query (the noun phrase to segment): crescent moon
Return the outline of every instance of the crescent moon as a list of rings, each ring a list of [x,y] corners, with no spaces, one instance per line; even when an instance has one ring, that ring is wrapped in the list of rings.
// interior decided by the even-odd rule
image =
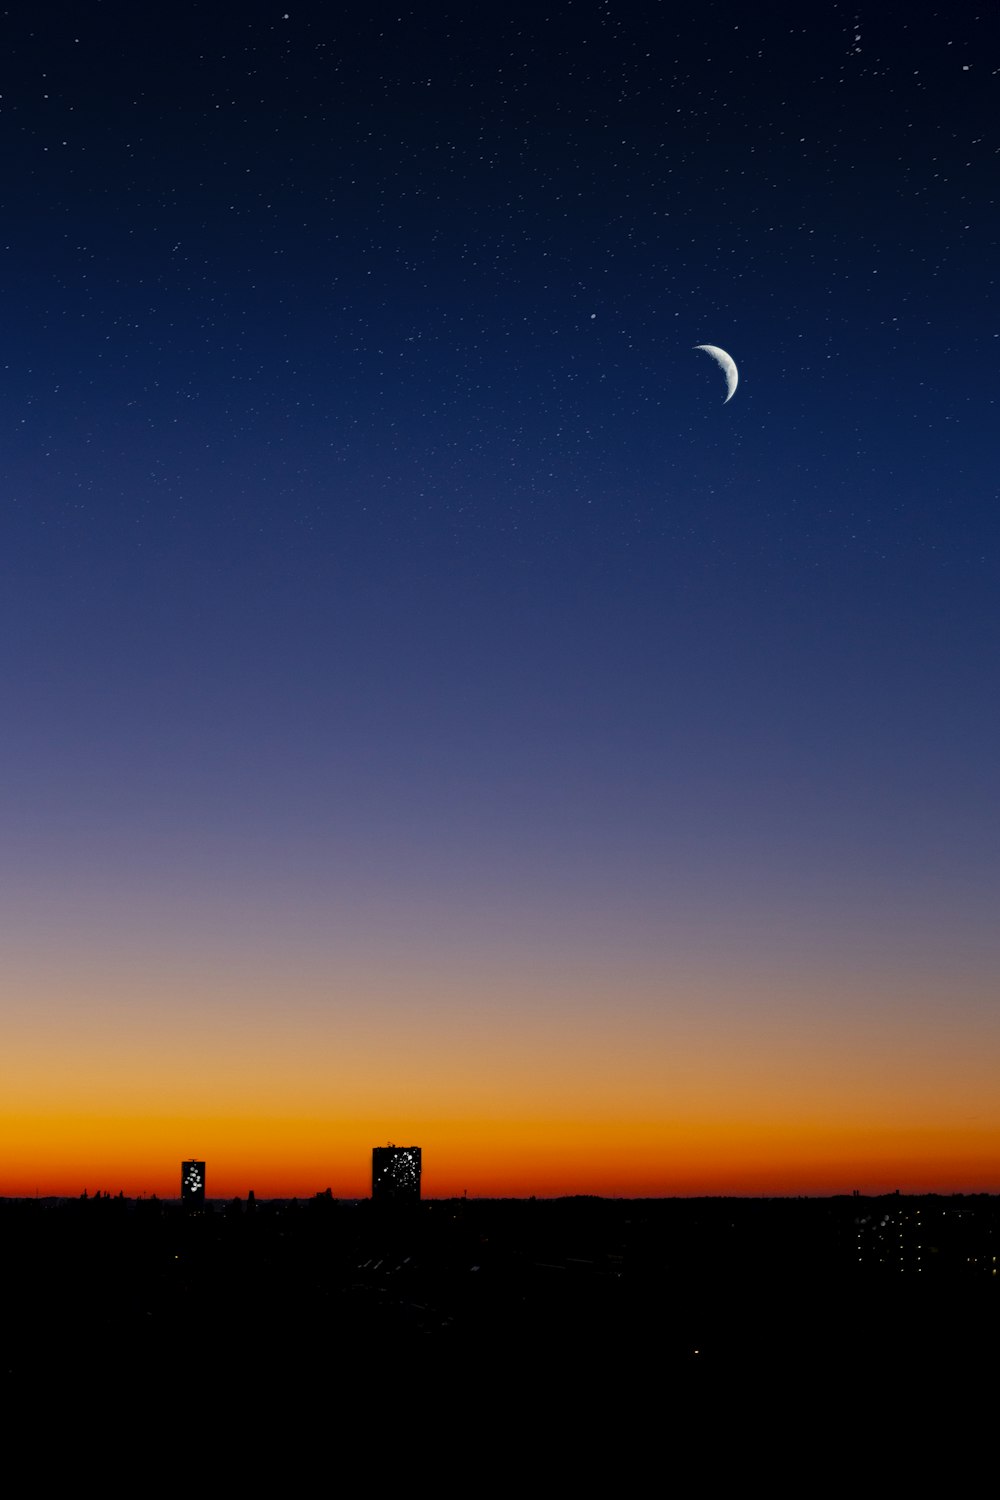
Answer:
[[[738,372],[736,364],[730,355],[724,350],[716,346],[705,344],[705,345],[692,346],[709,354],[719,365],[726,376],[727,386],[727,393],[724,403],[725,404],[731,399],[737,387],[738,379]]]

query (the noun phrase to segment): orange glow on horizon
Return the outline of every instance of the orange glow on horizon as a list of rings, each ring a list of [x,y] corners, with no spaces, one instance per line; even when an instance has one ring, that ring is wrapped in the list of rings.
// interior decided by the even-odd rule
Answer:
[[[733,1121],[723,1124],[693,1122],[638,1126],[633,1122],[565,1120],[442,1120],[411,1118],[392,1128],[392,1140],[423,1147],[423,1197],[552,1197],[583,1193],[612,1197],[828,1195],[853,1191],[997,1192],[1000,1130],[935,1132],[914,1125],[903,1129]],[[9,1149],[0,1182],[0,1196],[79,1195],[84,1189],[178,1197],[181,1159],[206,1159],[209,1198],[307,1196],[330,1187],[337,1198],[358,1198],[369,1194],[371,1149],[391,1136],[368,1121],[279,1118],[261,1119],[180,1115],[147,1118],[67,1115],[6,1117],[1,1128]]]
[[[185,975],[125,961],[100,971],[56,961],[23,972],[15,1002],[6,1007],[5,1055],[0,1060],[0,1195],[77,1195],[85,1189],[176,1197],[182,1158],[205,1159],[210,1198],[308,1196],[329,1186],[337,1197],[368,1196],[372,1147],[390,1140],[422,1146],[424,1197],[595,1194],[610,1196],[789,1195],[892,1191],[996,1191],[1000,1186],[1000,1110],[994,1090],[1000,1035],[987,991],[968,982],[963,1027],[954,1026],[951,998],[933,977],[816,983],[725,969],[669,980],[637,971],[614,987],[606,976],[516,969],[405,982],[395,973],[324,984],[295,972]]]

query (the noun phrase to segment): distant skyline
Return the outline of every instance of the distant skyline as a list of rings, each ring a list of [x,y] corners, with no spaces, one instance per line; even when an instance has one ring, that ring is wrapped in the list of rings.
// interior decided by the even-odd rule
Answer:
[[[997,397],[997,11],[962,3],[939,16],[895,1],[872,9],[575,4],[393,7],[137,7],[114,1],[4,12],[0,517],[0,1193],[174,1192],[181,1158],[207,1159],[213,1196],[365,1195],[374,1143],[420,1141],[425,1196],[996,1191],[1000,1186],[1000,889]],[[727,350],[740,373],[729,400],[703,344]]]

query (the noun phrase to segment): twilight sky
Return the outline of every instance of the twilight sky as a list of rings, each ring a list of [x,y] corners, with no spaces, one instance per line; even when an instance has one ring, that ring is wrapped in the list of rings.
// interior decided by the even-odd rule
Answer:
[[[10,4],[1,22],[3,368],[0,389],[0,1192],[177,1191],[182,1156],[206,1157],[209,1195],[367,1192],[373,1144],[421,1144],[426,1194],[794,1192],[1000,1188],[997,397],[1000,20],[993,6],[660,4],[195,5]],[[723,375],[696,343],[731,351],[741,383],[727,406]]]

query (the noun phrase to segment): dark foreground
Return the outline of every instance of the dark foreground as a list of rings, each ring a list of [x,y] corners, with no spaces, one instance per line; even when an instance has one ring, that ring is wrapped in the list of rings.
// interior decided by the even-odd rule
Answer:
[[[991,1197],[800,1200],[669,1200],[439,1201],[391,1216],[324,1196],[292,1203],[210,1205],[204,1214],[184,1213],[177,1204],[112,1199],[0,1201],[0,1231],[7,1302],[2,1335],[2,1385],[7,1403],[95,1403],[110,1411],[182,1401],[201,1423],[234,1408],[326,1413],[346,1443],[363,1417],[368,1434],[437,1421],[445,1448],[456,1422],[555,1431],[575,1412],[572,1443],[619,1443],[626,1428],[683,1435],[743,1416],[753,1425],[790,1422],[792,1411],[839,1412],[849,1427],[886,1424],[892,1413],[959,1402],[970,1418],[995,1404],[1000,1326],[1000,1201]]]

